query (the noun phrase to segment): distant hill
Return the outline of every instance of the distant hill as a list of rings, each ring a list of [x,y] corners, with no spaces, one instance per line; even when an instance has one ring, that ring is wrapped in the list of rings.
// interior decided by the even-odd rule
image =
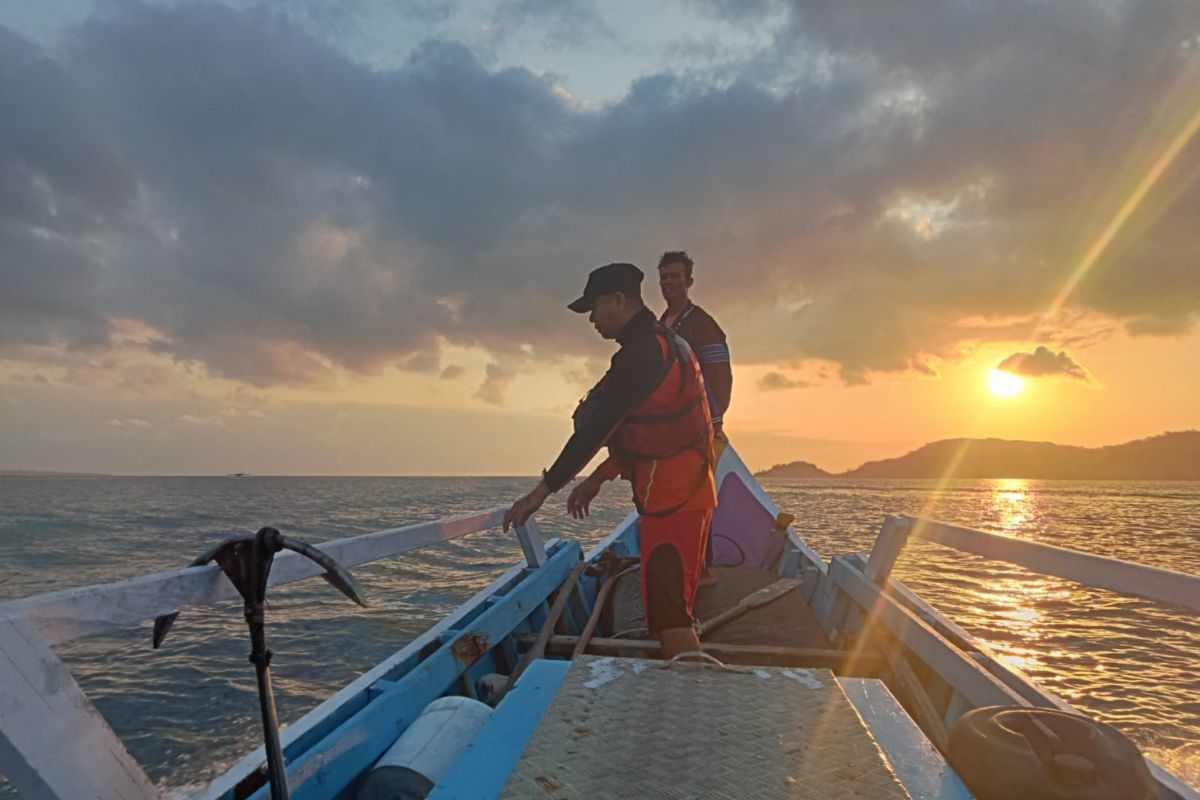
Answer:
[[[929,443],[901,457],[868,462],[855,469],[842,473],[838,477],[863,478],[937,478],[949,475],[958,478],[1089,479],[1102,480],[1200,480],[1200,431],[1173,432],[1117,445],[1094,448],[1059,445],[1049,443],[992,439],[952,439]],[[775,467],[758,474],[763,477],[820,477],[828,474],[804,462],[792,462],[815,471],[809,474],[792,474],[787,471],[791,464]]]
[[[807,461],[795,461],[784,464],[778,464],[764,471],[755,473],[757,477],[783,478],[808,478],[831,477],[830,473]]]

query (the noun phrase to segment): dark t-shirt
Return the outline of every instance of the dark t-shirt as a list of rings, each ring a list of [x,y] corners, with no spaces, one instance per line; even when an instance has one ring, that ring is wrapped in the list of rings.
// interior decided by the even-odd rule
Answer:
[[[706,385],[713,423],[721,423],[731,401],[732,376],[729,352],[725,333],[711,316],[700,307],[689,303],[670,327],[688,342],[700,363]],[[666,325],[666,311],[659,320]]]

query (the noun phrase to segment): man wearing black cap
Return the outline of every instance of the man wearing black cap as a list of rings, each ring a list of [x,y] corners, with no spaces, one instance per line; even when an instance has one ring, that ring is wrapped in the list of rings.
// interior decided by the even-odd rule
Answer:
[[[711,417],[699,364],[684,340],[657,321],[641,300],[642,272],[634,264],[612,263],[591,272],[582,296],[567,307],[586,314],[603,339],[615,339],[620,346],[603,378],[580,403],[573,416],[575,431],[535,489],[516,501],[504,517],[504,527],[522,523],[591,461],[600,447],[608,445],[609,458],[571,492],[566,505],[572,516],[583,517],[604,483],[619,476],[629,479],[639,516],[639,542],[642,564],[642,588],[648,627],[659,638],[664,658],[700,647],[694,629],[693,604],[716,496],[713,474]]]

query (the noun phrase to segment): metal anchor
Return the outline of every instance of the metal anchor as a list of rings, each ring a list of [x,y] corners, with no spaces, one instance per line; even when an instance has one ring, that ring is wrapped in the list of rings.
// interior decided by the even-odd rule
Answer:
[[[274,528],[264,526],[253,536],[242,536],[229,539],[199,556],[190,566],[201,566],[215,560],[244,599],[244,614],[251,637],[250,662],[255,665],[272,800],[288,800],[289,796],[269,668],[272,653],[265,644],[265,597],[270,569],[275,554],[284,549],[292,550],[320,565],[325,570],[322,577],[350,599],[362,606],[367,605],[361,589],[352,575],[327,554],[301,541],[286,538]],[[159,616],[155,621],[152,644],[155,649],[160,646],[180,612]]]

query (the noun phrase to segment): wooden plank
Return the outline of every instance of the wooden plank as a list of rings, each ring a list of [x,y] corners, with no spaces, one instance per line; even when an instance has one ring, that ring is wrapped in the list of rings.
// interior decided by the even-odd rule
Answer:
[[[301,718],[281,731],[281,738],[287,760],[294,760],[363,708],[371,698],[370,687],[382,681],[394,681],[405,674],[422,659],[421,655],[453,629],[466,626],[486,609],[497,605],[504,598],[497,596],[516,585],[527,571],[522,562],[514,566],[413,641],[369,670],[320,704]],[[228,770],[197,796],[197,800],[232,799],[234,788],[254,772],[265,760],[265,752],[260,746]],[[567,545],[556,538],[546,543],[551,556]]]
[[[1012,537],[965,528],[917,517],[909,518],[912,537],[934,542],[988,558],[1018,565],[1037,573],[1056,576],[1090,586],[1143,597],[1200,611],[1200,576],[1133,563]]]
[[[949,741],[949,733],[942,719],[942,715],[938,712],[924,687],[916,675],[900,648],[891,637],[881,631],[874,631],[881,639],[880,644],[884,655],[898,684],[905,690],[914,711],[919,725],[940,752],[946,752]]]
[[[828,649],[726,644],[722,643],[702,642],[701,650],[729,663],[789,666],[816,666],[841,665],[851,654],[846,651]],[[659,643],[655,641],[626,639],[592,638],[586,649],[587,654],[651,658],[658,657]],[[556,655],[570,655],[578,643],[579,636],[552,636],[547,644],[546,653]],[[885,665],[881,656],[869,654],[856,661],[864,669],[880,669]],[[516,634],[513,638],[520,644],[532,644],[534,637],[530,634]]]
[[[996,660],[978,640],[932,606],[896,578],[888,578],[887,589],[894,599],[907,607],[949,640],[962,649],[975,661],[1007,687],[1021,696],[1031,705],[1062,710],[1071,713],[1082,713],[1067,701],[1040,686],[1020,670]],[[1189,787],[1150,758],[1146,758],[1147,763],[1160,788],[1161,800],[1200,800],[1200,792]],[[865,566],[867,559],[862,553],[847,557],[849,561],[860,569]],[[951,702],[961,704],[964,698],[957,692]],[[958,715],[951,713],[955,709],[948,709],[948,719],[956,719]]]
[[[909,536],[908,519],[887,515],[884,522],[864,571],[869,580],[877,584],[883,584],[890,574],[896,561],[902,552]]]
[[[324,800],[338,795],[389,747],[429,703],[441,696],[457,681],[460,673],[482,654],[474,645],[467,652],[455,641],[442,646],[398,680],[396,688],[383,694],[333,730],[314,746],[288,764],[288,778],[293,800]],[[578,543],[568,542],[554,553],[544,567],[530,572],[497,603],[474,619],[463,636],[487,643],[488,649],[498,646],[507,635],[563,581],[581,556]],[[257,800],[267,800],[270,788],[264,785],[251,796]]]
[[[547,642],[553,633],[555,625],[566,607],[568,601],[577,586],[579,578],[588,565],[587,561],[579,561],[572,569],[561,586],[553,603],[530,650],[526,652],[510,676],[504,687],[499,693],[496,702],[500,702],[527,668],[531,662],[542,657]]]
[[[5,775],[23,798],[126,800],[159,797],[159,791],[82,691],[67,668],[31,626],[18,620],[0,620],[0,774]]]
[[[982,668],[922,620],[887,595],[844,557],[835,557],[830,564],[830,577],[844,593],[867,612],[869,620],[878,621],[898,640],[976,706],[995,705],[1030,705],[1026,700]]]
[[[534,568],[540,567],[547,563],[548,557],[543,541],[539,526],[535,518],[531,517],[523,524],[516,526],[516,533],[524,554],[527,566]]]
[[[606,576],[601,586],[597,592],[592,612],[569,657],[572,660],[583,654],[594,633],[607,601],[608,597],[616,583],[617,575]]]
[[[217,566],[209,565],[153,574],[113,583],[73,588],[0,603],[0,619],[22,620],[33,624],[47,643],[51,645],[176,611],[188,606],[209,604],[238,598],[236,591]],[[499,526],[506,507],[497,507],[479,513],[380,531],[320,544],[319,548],[347,568],[418,549],[428,545]],[[313,577],[323,572],[318,565],[294,552],[287,551],[276,555],[268,584],[273,586]]]
[[[746,596],[733,606],[698,624],[697,629],[697,635],[701,637],[757,608],[770,603],[800,586],[800,580],[793,578],[783,578]]]
[[[972,796],[966,786],[912,720],[880,680],[838,677],[838,681],[847,697],[854,706],[872,734],[896,776],[911,796],[917,800],[972,800]]]
[[[1146,762],[1152,775],[1158,784],[1160,800],[1200,800],[1200,792],[1185,784],[1182,780],[1147,757]]]
[[[897,579],[891,576],[885,585],[888,594],[923,620],[953,644],[962,650],[986,670],[1011,689],[1025,698],[1031,705],[1058,709],[1074,713],[1080,713],[1065,700],[1039,686],[1025,673],[996,659],[982,643],[935,608]],[[868,557],[859,553],[847,557],[850,562],[860,569],[864,569]]]
[[[557,692],[570,666],[568,661],[539,660],[533,663],[514,688],[505,702],[499,705],[460,757],[445,779],[436,786],[427,800],[474,800],[498,797],[521,754]]]

